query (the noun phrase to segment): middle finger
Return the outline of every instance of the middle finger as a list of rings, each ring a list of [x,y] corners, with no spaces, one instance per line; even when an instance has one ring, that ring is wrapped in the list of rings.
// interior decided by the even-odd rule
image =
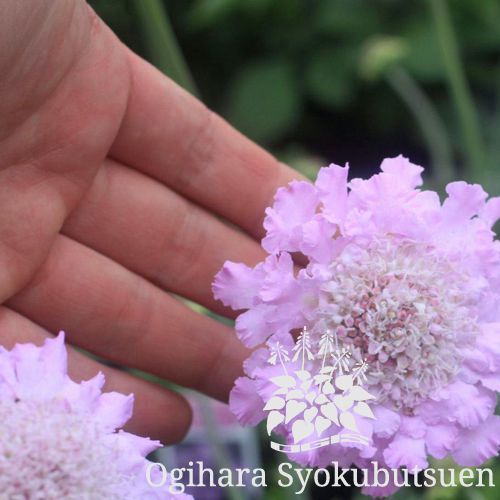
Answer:
[[[147,176],[110,160],[106,159],[90,190],[78,208],[65,223],[63,233],[109,257],[163,288],[201,304],[218,313],[230,316],[234,314],[213,299],[211,286],[214,276],[226,260],[237,260],[253,265],[262,260],[264,254],[258,243],[247,235],[223,222],[202,208],[187,200],[167,187]]]

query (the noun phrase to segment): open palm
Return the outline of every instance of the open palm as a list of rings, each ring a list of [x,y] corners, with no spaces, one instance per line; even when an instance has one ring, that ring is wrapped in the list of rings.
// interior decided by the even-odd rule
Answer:
[[[190,299],[218,313],[231,315],[211,299],[210,284],[215,273],[227,258],[254,264],[263,257],[255,238],[260,236],[262,214],[277,187],[289,181],[295,174],[231,128],[222,119],[130,51],[112,33],[82,0],[26,2],[10,0],[0,3],[0,261],[0,344],[9,346],[20,341],[40,342],[49,333],[64,329],[70,342],[119,365],[137,368],[224,399],[240,369],[245,352],[228,327],[195,312],[172,294]],[[182,437],[190,422],[189,406],[179,395],[122,371],[102,365],[70,349],[70,373],[77,379],[88,378],[100,370],[107,374],[107,389],[136,393],[136,412],[129,429],[171,442]]]

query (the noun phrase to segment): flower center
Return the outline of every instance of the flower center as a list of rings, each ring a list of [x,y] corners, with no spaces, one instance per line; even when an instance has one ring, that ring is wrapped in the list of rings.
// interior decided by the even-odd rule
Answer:
[[[120,473],[117,466],[118,452],[106,441],[107,437],[90,415],[73,413],[69,413],[62,402],[55,401],[36,403],[3,399],[0,404],[0,490],[8,498],[63,498],[73,500],[84,498],[101,499],[120,499],[131,479]]]
[[[332,279],[323,287],[324,297],[319,310],[322,328],[330,328],[344,345],[349,345],[356,360],[366,359],[369,364],[367,384],[380,402],[389,401],[398,409],[402,408],[411,415],[415,406],[433,392],[449,383],[457,373],[461,358],[459,348],[474,339],[477,326],[465,306],[467,299],[461,285],[466,278],[458,273],[449,262],[439,257],[429,249],[409,242],[395,244],[389,239],[372,244],[368,249],[352,245],[345,249],[339,258],[331,264]]]

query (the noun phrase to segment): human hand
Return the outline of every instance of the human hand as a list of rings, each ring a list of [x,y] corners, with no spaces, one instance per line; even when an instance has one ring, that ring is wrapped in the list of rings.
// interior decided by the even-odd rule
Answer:
[[[121,44],[83,0],[41,0],[37,2],[7,0],[0,3],[0,263],[0,344],[10,347],[17,342],[42,342],[48,331],[66,330],[68,341],[118,365],[136,368],[222,399],[226,397],[246,353],[229,328],[189,308],[172,293],[198,303],[221,315],[232,315],[213,300],[209,284],[226,259],[256,264],[264,256],[255,239],[260,237],[263,214],[277,187],[290,181],[296,173],[282,165]],[[173,392],[70,350],[70,374],[79,381],[103,370],[107,379],[107,390],[136,393],[136,410],[128,430],[171,442],[181,438],[189,426],[190,410],[184,399]]]

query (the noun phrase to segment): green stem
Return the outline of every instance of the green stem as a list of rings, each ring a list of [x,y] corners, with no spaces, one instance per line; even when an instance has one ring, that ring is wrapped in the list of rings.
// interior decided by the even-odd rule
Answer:
[[[450,14],[446,0],[428,0],[430,5],[436,31],[441,49],[449,86],[457,112],[462,132],[467,162],[468,174],[472,177],[478,178],[481,172],[483,160],[483,147],[478,118],[460,57],[458,46],[452,24]]]
[[[488,131],[487,164],[489,171],[498,177],[498,173],[500,162],[500,145],[498,139],[500,135],[500,66],[497,67],[497,74],[496,97],[490,126]]]
[[[194,95],[198,95],[197,88],[187,65],[181,51],[165,8],[161,0],[132,0],[132,3],[138,16],[151,62],[160,70]]]
[[[411,76],[402,67],[396,67],[387,72],[386,77],[387,82],[406,105],[418,124],[424,139],[426,141],[433,168],[433,183],[441,188],[453,179],[455,173],[453,167],[451,147],[446,129],[433,104]]]

